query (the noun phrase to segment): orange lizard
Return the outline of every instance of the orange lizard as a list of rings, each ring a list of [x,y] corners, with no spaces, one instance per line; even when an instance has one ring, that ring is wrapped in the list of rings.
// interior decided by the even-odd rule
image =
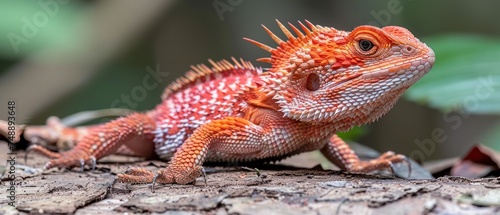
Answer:
[[[30,149],[51,158],[44,168],[95,166],[98,159],[117,152],[142,156],[157,155],[160,159],[171,160],[168,167],[155,173],[139,168],[133,168],[127,173],[117,175],[117,181],[144,183],[152,182],[185,184],[192,182],[204,172],[202,166],[205,161],[222,162],[270,161],[313,150],[319,150],[332,162],[348,172],[364,172],[392,168],[392,164],[405,161],[407,157],[388,151],[375,160],[361,161],[345,142],[337,136],[336,132],[348,130],[354,126],[372,122],[388,112],[405,91],[430,70],[435,60],[434,52],[405,28],[393,26],[384,27],[360,26],[349,32],[312,24],[306,20],[307,26],[299,22],[301,30],[289,23],[294,35],[278,21],[279,26],[287,38],[285,42],[264,26],[267,32],[278,45],[276,49],[250,39],[245,39],[270,53],[270,57],[257,59],[272,64],[268,69],[255,68],[250,62],[233,58],[231,62],[224,60],[217,62],[210,61],[211,67],[203,65],[192,66],[190,71],[165,89],[160,104],[152,110],[144,113],[135,113],[101,125],[95,125],[87,128],[51,127],[45,128],[54,130],[56,139],[68,139],[76,141],[78,145],[66,152],[54,153],[39,145],[32,145]]]

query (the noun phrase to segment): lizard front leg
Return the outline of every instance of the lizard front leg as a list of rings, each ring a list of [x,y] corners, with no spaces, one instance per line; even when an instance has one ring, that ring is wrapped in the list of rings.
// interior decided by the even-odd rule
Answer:
[[[347,171],[352,172],[369,172],[379,170],[390,169],[390,171],[394,173],[393,165],[394,163],[407,162],[406,156],[394,153],[390,151],[383,154],[377,158],[372,160],[364,161],[360,160],[353,150],[341,138],[334,134],[329,140],[329,141],[321,150],[322,154],[326,156],[329,160],[340,168]],[[410,167],[409,167],[411,172],[411,165]]]
[[[177,151],[174,155],[167,168],[159,171],[156,177],[156,181],[160,183],[169,183],[186,184],[192,182],[203,173],[201,167],[210,149],[222,159],[227,161],[247,158],[250,159],[257,159],[262,156],[265,156],[266,150],[264,146],[266,137],[270,132],[266,129],[247,120],[236,117],[228,117],[221,119],[212,121],[196,129],[193,133]],[[143,169],[132,169],[128,174],[119,174],[117,182],[142,183],[152,182],[155,177]]]
[[[45,166],[44,169],[49,169],[55,167],[74,167],[78,166],[82,167],[86,164],[91,164],[94,169],[96,160],[113,153],[117,151],[121,146],[125,146],[138,154],[146,157],[150,156],[154,153],[153,132],[156,126],[152,118],[146,114],[135,113],[125,117],[119,118],[93,129],[79,141],[75,147],[69,151],[61,153],[52,152],[40,146],[34,146],[32,150],[52,158]]]

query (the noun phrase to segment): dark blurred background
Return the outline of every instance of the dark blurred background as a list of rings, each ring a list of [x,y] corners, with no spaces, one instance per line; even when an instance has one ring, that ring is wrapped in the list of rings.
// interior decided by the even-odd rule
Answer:
[[[189,69],[189,65],[207,63],[207,59],[219,60],[237,56],[251,61],[269,54],[241,39],[246,36],[274,47],[274,43],[259,25],[265,25],[280,35],[275,19],[295,24],[306,19],[316,24],[349,31],[357,26],[367,24],[380,26],[395,25],[406,27],[417,37],[434,48],[437,56],[436,66],[428,76],[442,74],[445,81],[455,75],[439,71],[458,63],[444,64],[447,52],[457,60],[476,46],[474,41],[486,41],[484,47],[496,47],[500,31],[498,11],[500,7],[500,1],[455,1],[409,0],[307,1],[291,0],[269,1],[262,0],[158,1],[143,1],[121,0],[99,1],[67,0],[63,1],[48,0],[44,1],[2,1],[0,8],[0,113],[0,119],[6,119],[7,100],[16,101],[17,124],[44,124],[47,117],[54,115],[64,117],[80,111],[122,107],[141,111],[154,108],[160,101],[160,96],[164,87]],[[393,150],[419,160],[444,158],[462,155],[476,142],[486,142],[496,147],[499,106],[493,104],[489,111],[477,111],[460,106],[460,102],[441,105],[438,98],[433,104],[429,98],[442,92],[437,86],[451,86],[450,82],[438,81],[432,85],[422,86],[419,96],[402,99],[393,110],[379,121],[363,128],[359,135],[354,135],[354,140],[381,151]],[[493,58],[487,72],[494,75],[500,72]],[[475,67],[462,72],[468,74],[463,80],[474,80]],[[469,65],[476,63],[463,57],[459,62]],[[142,83],[145,79],[154,85],[147,90]],[[479,39],[457,39],[457,35]],[[466,89],[458,83],[455,89]],[[268,67],[263,63],[254,63],[259,66]],[[477,53],[483,53],[478,47]],[[438,66],[442,58],[443,65]],[[463,47],[454,51],[448,50]]]

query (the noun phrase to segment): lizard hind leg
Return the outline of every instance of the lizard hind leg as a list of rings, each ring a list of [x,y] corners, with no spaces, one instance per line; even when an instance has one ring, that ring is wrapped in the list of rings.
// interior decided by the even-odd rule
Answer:
[[[126,146],[132,148],[138,148],[137,145],[141,145],[143,149],[152,149],[154,145],[152,141],[154,137],[153,132],[156,126],[152,118],[145,114],[135,113],[128,116],[120,118],[104,124],[93,130],[82,138],[73,149],[58,155],[49,152],[39,147],[33,147],[36,151],[54,158],[45,165],[44,169],[50,169],[56,167],[63,168],[80,167],[83,169],[84,164],[90,164],[94,168],[96,160],[116,152],[119,147]],[[149,152],[140,152],[144,154]]]
[[[68,127],[62,123],[60,119],[54,116],[52,116],[47,119],[46,125],[42,126],[29,126],[24,130],[23,135],[26,140],[35,145],[40,145],[44,147],[56,148],[59,150],[68,150],[72,148],[85,136],[92,131],[96,129],[101,125],[94,125],[75,127]]]
[[[52,116],[47,119],[46,125],[42,126],[28,126],[23,133],[24,138],[30,142],[31,144],[26,150],[24,161],[27,165],[28,156],[31,152],[35,152],[51,159],[57,159],[65,156],[65,151],[72,148],[85,136],[92,131],[98,128],[101,125],[94,125],[79,127],[67,127],[56,117]],[[53,151],[48,149],[56,149],[60,152]]]

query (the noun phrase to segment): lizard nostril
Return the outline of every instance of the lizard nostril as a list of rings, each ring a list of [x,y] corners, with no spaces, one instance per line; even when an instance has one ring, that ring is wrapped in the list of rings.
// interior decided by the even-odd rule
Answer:
[[[415,52],[415,49],[411,46],[407,45],[403,47],[402,50],[403,54],[404,54],[408,55],[411,54]]]

